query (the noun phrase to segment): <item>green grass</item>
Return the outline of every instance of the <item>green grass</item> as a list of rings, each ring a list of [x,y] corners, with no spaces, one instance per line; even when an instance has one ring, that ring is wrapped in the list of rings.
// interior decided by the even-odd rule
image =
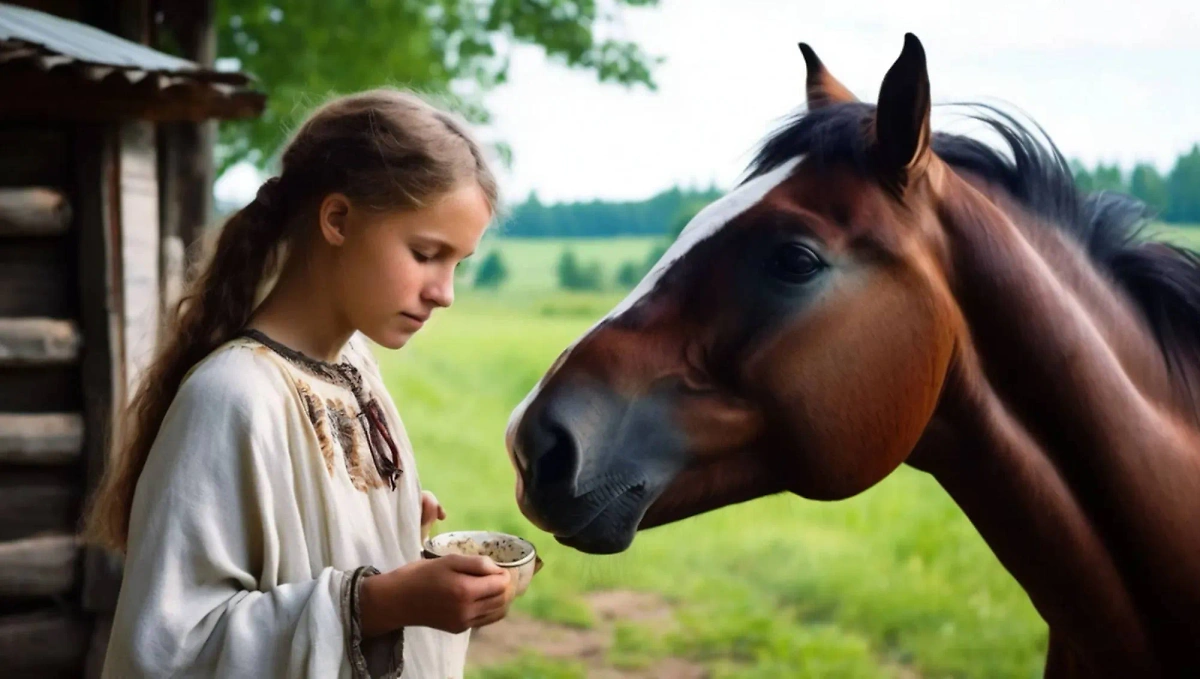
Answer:
[[[516,608],[537,617],[580,627],[593,624],[582,594],[617,587],[657,591],[676,607],[680,627],[662,640],[639,639],[635,629],[618,628],[613,662],[640,666],[671,652],[705,663],[720,677],[887,677],[896,665],[907,665],[925,676],[1040,677],[1047,629],[1020,588],[1003,569],[953,503],[931,478],[905,467],[862,496],[839,503],[818,503],[787,495],[766,498],[641,533],[628,553],[611,556],[586,556],[564,548],[530,525],[515,507],[513,472],[504,449],[504,429],[510,412],[562,350],[623,294],[562,294],[535,280],[537,267],[553,267],[562,243],[502,243],[529,278],[519,287],[493,292],[462,290],[454,308],[438,315],[402,352],[376,352],[415,446],[423,485],[437,493],[449,517],[438,529],[485,528],[517,533],[535,541],[547,564]],[[483,678],[581,676],[574,665],[526,660],[475,675]],[[627,242],[591,244],[596,256],[615,262],[649,243]]]
[[[1173,243],[1200,250],[1200,224],[1188,225],[1173,224],[1173,225],[1157,224],[1152,228],[1155,236]]]
[[[480,261],[489,250],[498,249],[508,268],[509,277],[503,288],[509,292],[538,292],[553,289],[557,284],[557,264],[565,249],[572,250],[582,266],[594,261],[600,264],[606,285],[612,286],[619,267],[626,261],[644,262],[651,251],[662,240],[648,237],[629,237],[605,239],[534,239],[491,237],[485,240],[476,256]]]

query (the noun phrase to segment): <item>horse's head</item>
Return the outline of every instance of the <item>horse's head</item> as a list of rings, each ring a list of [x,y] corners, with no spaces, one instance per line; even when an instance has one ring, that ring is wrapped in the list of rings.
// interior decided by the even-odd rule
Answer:
[[[945,168],[930,149],[930,95],[923,48],[911,34],[884,80],[875,107],[858,101],[829,74],[809,46],[800,45],[808,68],[806,114],[766,142],[746,182],[699,213],[631,295],[567,350],[513,415],[507,441],[518,474],[517,497],[524,514],[565,544],[587,552],[608,553],[628,548],[636,531],[783,490],[816,499],[843,499],[873,486],[906,460],[929,424],[950,365],[961,325],[945,281],[934,195]]]

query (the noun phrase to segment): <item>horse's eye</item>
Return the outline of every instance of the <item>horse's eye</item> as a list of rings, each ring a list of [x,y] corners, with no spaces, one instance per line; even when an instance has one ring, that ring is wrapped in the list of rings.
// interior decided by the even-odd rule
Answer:
[[[791,283],[804,283],[811,279],[824,268],[824,263],[810,248],[798,243],[785,243],[777,248],[772,255],[769,265],[770,272],[779,279]]]

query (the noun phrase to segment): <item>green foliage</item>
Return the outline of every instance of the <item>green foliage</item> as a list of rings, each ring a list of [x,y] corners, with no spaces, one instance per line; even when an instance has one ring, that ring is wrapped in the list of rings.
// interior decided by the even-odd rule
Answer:
[[[476,287],[485,288],[498,288],[508,279],[508,270],[499,251],[491,250],[481,262],[475,275],[474,283]]]
[[[478,671],[473,671],[468,666],[466,675],[468,679],[585,679],[587,670],[581,663],[540,657],[533,653],[526,653],[513,662],[495,667],[488,667]]]
[[[568,248],[564,250],[558,264],[557,270],[559,285],[562,289],[579,291],[592,290],[600,290],[603,286],[602,273],[599,263],[594,261],[590,262],[586,265],[581,265],[575,256],[574,251]]]
[[[1165,181],[1154,166],[1143,163],[1135,166],[1130,176],[1129,193],[1152,209],[1156,214],[1161,215],[1165,212],[1168,204],[1168,191]]]
[[[1179,156],[1169,173],[1164,177],[1153,166],[1146,163],[1137,163],[1126,179],[1119,166],[1100,164],[1090,170],[1078,160],[1071,161],[1071,168],[1078,186],[1085,192],[1110,191],[1130,194],[1147,205],[1155,215],[1167,222],[1179,224],[1200,222],[1200,143],[1188,152]]]
[[[637,45],[625,41],[596,38],[619,19],[619,8],[654,6],[658,0],[614,0],[604,6],[592,0],[384,0],[364,3],[358,0],[224,0],[217,4],[218,57],[234,59],[240,68],[256,76],[269,96],[266,111],[259,119],[224,124],[220,130],[219,172],[242,159],[264,167],[309,110],[327,97],[385,85],[401,86],[441,97],[475,123],[489,120],[483,96],[507,78],[512,48],[521,44],[540,46],[549,58],[566,66],[594,71],[602,82],[655,87],[652,70],[662,59],[645,54]]]
[[[646,200],[619,202],[598,200],[544,205],[534,192],[527,200],[514,207],[510,216],[501,229],[509,237],[601,237],[669,234],[677,227],[680,216],[696,206],[702,206],[718,198],[722,193],[714,187],[701,192],[673,187]]]
[[[644,267],[642,262],[627,260],[619,267],[616,279],[616,284],[620,287],[626,289],[631,289],[637,285],[648,270],[648,267]]]
[[[613,644],[608,653],[608,661],[617,668],[628,669],[641,669],[649,666],[666,654],[667,647],[661,632],[647,625],[617,621],[614,631]]]
[[[1179,156],[1167,179],[1168,197],[1168,206],[1163,218],[1169,222],[1191,223],[1200,222],[1200,144],[1196,144],[1188,153]]]
[[[1093,191],[1127,192],[1127,188],[1124,183],[1122,173],[1119,167],[1116,165],[1107,166],[1100,162],[1092,174],[1093,187]]]

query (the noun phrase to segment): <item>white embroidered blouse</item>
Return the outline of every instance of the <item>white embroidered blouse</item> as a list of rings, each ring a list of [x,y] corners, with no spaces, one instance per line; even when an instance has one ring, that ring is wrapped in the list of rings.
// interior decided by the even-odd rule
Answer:
[[[357,595],[360,578],[377,571],[385,572],[420,558],[420,486],[410,443],[365,339],[356,335],[347,345],[338,364],[314,361],[278,345],[263,335],[251,334],[224,344],[191,370],[170,407],[136,488],[123,579],[104,667],[103,677],[399,677],[461,677],[466,637],[421,627],[406,628],[386,638],[363,643],[358,630]]]

